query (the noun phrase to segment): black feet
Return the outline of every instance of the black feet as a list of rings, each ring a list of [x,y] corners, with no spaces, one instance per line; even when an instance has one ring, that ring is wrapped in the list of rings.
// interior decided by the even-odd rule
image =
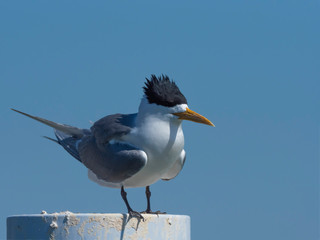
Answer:
[[[145,220],[143,216],[141,215],[142,214],[136,211],[134,211],[131,209],[132,210],[128,210],[128,211],[130,218],[138,218],[136,219],[144,221]]]
[[[162,214],[166,214],[166,212],[156,211],[147,210],[140,213],[145,214],[158,214],[156,215]]]
[[[136,211],[133,211],[128,202],[127,198],[127,194],[124,190],[123,185],[121,188],[121,195],[126,205],[130,218],[136,218],[139,220],[145,220],[143,216],[140,214],[166,214],[166,212],[156,211],[155,212],[151,211],[150,197],[151,197],[150,187],[148,186],[147,185],[146,189],[147,205],[147,209],[144,211],[140,213]]]
[[[121,188],[121,195],[126,205],[130,218],[134,217],[138,219],[139,220],[143,220],[144,222],[144,217],[141,215],[142,214],[136,211],[133,211],[128,202],[127,198],[127,194],[124,190],[123,185]]]
[[[150,200],[151,194],[150,187],[148,186],[147,185],[146,190],[145,194],[146,192],[147,202],[147,209],[144,211],[140,213],[147,214],[166,214],[166,212],[154,211],[156,212],[151,211],[151,207]]]

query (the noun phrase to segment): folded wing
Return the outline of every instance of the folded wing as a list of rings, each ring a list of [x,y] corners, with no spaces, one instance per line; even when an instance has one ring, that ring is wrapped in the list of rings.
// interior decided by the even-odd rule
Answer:
[[[126,115],[120,114],[110,115],[101,119],[95,123],[90,130],[86,129],[82,129],[67,125],[53,122],[42,118],[30,115],[14,109],[11,109],[17,112],[47,125],[54,128],[56,137],[59,144],[75,158],[81,162],[96,175],[97,178],[104,181],[114,183],[119,183],[132,176],[142,169],[145,165],[147,161],[147,156],[145,152],[140,149],[125,142],[119,141],[119,138],[124,135],[129,133],[132,129],[136,116],[136,114],[130,114]]]
[[[147,161],[147,156],[145,152],[140,149],[125,142],[119,141],[119,138],[124,135],[130,133],[136,117],[136,114],[130,114],[126,115],[122,114],[114,114],[103,118],[96,122],[91,128],[91,133],[93,134],[84,137],[79,144],[78,149],[79,155],[82,163],[96,175],[98,179],[108,182],[119,183],[132,176],[142,169],[145,165]]]

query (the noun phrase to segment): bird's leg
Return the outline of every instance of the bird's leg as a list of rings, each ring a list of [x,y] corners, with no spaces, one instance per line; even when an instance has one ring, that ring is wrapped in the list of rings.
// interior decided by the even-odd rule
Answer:
[[[148,185],[146,188],[145,194],[146,192],[147,202],[147,209],[143,212],[141,213],[154,214],[166,214],[166,212],[159,212],[161,211],[152,212],[151,209],[150,199],[151,195],[150,187]]]
[[[123,199],[125,203],[130,217],[135,217],[139,219],[142,219],[144,222],[144,218],[139,212],[133,211],[128,202],[127,198],[127,194],[124,190],[124,188],[122,185],[121,189],[121,193],[122,199]]]
[[[148,186],[147,185],[146,190],[145,194],[146,192],[147,202],[147,206],[146,213],[151,213],[150,199],[151,195],[150,187]]]

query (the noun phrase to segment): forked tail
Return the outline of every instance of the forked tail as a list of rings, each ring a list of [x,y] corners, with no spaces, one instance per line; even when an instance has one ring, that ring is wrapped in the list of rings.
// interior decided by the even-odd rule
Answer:
[[[45,119],[28,114],[15,109],[10,109],[12,110],[35,120],[47,125],[55,129],[55,133],[57,140],[48,137],[44,137],[46,138],[53,141],[58,143],[59,144],[68,152],[75,158],[81,162],[78,150],[78,146],[83,136],[90,134],[90,131],[86,129],[82,129],[67,125],[58,123]]]

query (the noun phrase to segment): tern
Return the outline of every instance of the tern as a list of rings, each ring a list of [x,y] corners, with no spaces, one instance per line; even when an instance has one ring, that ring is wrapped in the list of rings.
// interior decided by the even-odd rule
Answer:
[[[176,177],[183,168],[186,158],[186,153],[184,149],[184,136],[182,128],[182,121],[186,120],[214,126],[212,122],[203,116],[189,109],[186,98],[181,92],[175,82],[166,75],[157,76],[153,75],[146,79],[143,96],[137,113],[131,114],[115,114],[104,117],[94,123],[90,129],[83,129],[63,124],[57,123],[13,109],[12,110],[54,128],[56,139],[46,137],[62,146],[66,151],[88,168],[88,178],[102,186],[121,189],[121,195],[125,203],[130,216],[144,219],[140,213],[132,209],[127,199],[127,195],[124,188],[146,187],[147,209],[143,213],[161,213],[160,211],[152,212],[150,202],[151,193],[150,186],[159,180],[170,180]]]

